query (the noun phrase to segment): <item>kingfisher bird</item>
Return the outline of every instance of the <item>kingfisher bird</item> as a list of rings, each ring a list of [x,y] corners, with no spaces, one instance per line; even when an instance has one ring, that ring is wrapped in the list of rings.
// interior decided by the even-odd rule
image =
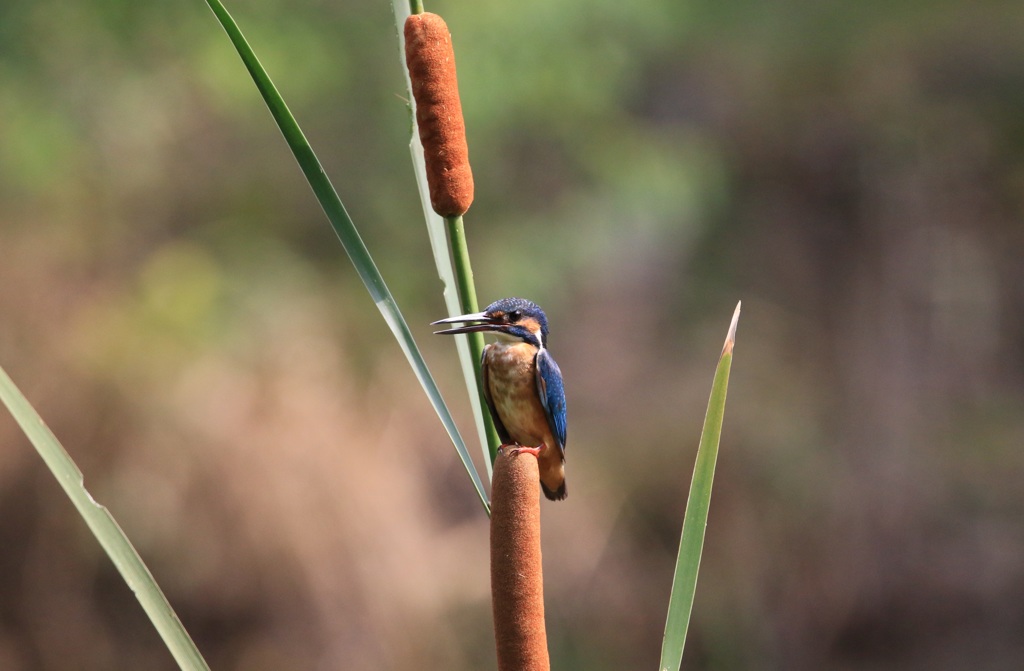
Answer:
[[[523,298],[505,298],[492,303],[482,312],[439,320],[431,324],[464,323],[468,325],[434,332],[438,334],[453,334],[487,332],[495,334],[499,340],[484,347],[482,359],[482,389],[503,448],[510,446],[512,453],[527,452],[538,457],[541,489],[549,500],[562,500],[567,496],[564,468],[567,429],[564,387],[560,369],[547,350],[548,326],[546,315],[538,305]]]

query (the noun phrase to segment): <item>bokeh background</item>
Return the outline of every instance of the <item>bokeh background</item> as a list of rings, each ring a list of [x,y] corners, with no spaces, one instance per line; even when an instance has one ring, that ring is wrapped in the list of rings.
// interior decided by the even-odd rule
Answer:
[[[543,506],[549,638],[555,669],[656,669],[684,502],[713,370],[735,301],[744,303],[705,554],[685,664],[687,669],[1010,669],[1024,661],[1024,36],[1024,6],[1017,0],[903,2],[605,0],[433,1],[453,32],[478,195],[466,221],[481,301],[522,294],[545,306],[570,397],[569,500]],[[335,238],[226,37],[203,2],[5,0],[0,9],[0,360],[79,462],[92,493],[120,519],[214,669],[493,669],[485,518],[450,444]],[[445,315],[407,152],[409,123],[391,4],[375,2],[234,0],[230,8],[308,134],[402,307],[469,440],[475,436],[451,341],[432,337],[427,322]],[[5,413],[0,418],[0,670],[172,669],[174,664],[130,593],[32,449]]]

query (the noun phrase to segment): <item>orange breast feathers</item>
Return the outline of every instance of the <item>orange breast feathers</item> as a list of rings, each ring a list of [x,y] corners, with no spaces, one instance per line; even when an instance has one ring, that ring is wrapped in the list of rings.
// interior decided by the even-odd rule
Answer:
[[[545,412],[537,395],[534,358],[538,349],[526,343],[514,343],[498,342],[486,346],[484,361],[487,370],[488,394],[501,421],[512,440],[523,446],[535,447],[543,443],[550,449],[558,444],[552,436]]]

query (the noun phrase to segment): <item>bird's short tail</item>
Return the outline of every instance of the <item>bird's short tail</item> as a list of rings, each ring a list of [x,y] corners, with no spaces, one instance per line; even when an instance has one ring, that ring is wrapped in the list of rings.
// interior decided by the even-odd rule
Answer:
[[[546,498],[553,501],[565,499],[567,495],[564,465],[564,454],[556,448],[547,448],[545,445],[538,457],[540,470],[540,484]]]
[[[541,488],[546,498],[553,501],[566,499],[567,491],[564,476],[559,486],[554,490],[551,489],[541,480]]]

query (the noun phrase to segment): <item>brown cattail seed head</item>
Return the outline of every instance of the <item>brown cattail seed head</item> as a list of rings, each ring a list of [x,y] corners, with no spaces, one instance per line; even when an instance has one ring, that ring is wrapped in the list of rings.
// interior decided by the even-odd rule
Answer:
[[[433,209],[442,216],[456,216],[464,214],[472,203],[474,191],[463,118],[457,83],[455,61],[450,32],[441,16],[430,13],[409,15],[404,27],[406,59],[416,105],[417,124],[425,156],[427,178]]]
[[[540,528],[539,468],[537,458],[527,453],[516,454],[499,452],[494,464],[492,480],[492,502],[490,540],[491,548],[492,601],[497,651],[498,671],[550,671],[545,624]]]

